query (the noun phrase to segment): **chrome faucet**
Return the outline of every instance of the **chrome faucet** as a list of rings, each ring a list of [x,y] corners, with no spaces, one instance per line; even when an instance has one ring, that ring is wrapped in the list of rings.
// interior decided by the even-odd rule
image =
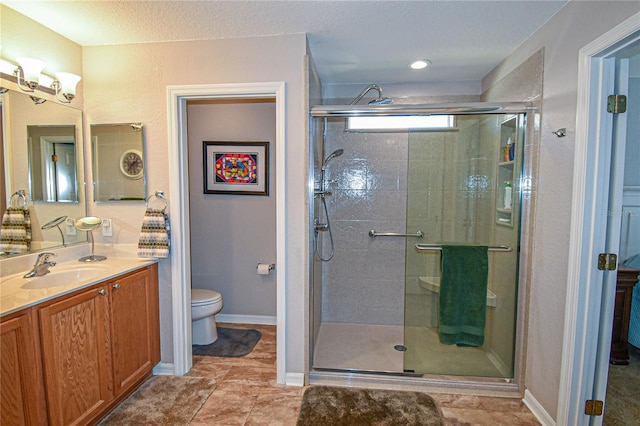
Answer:
[[[49,261],[49,257],[56,256],[56,254],[47,252],[48,253],[42,253],[38,255],[32,270],[27,273],[22,277],[26,278],[30,278],[45,275],[50,272],[48,268],[55,266],[57,262]]]

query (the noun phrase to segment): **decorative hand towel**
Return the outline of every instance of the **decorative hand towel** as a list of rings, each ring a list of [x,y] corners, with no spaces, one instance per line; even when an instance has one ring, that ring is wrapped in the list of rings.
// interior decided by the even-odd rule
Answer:
[[[16,207],[8,207],[2,218],[0,229],[0,251],[8,253],[24,253],[29,252],[31,240],[31,221],[28,208]]]
[[[486,306],[488,271],[488,246],[459,246],[443,245],[441,257],[441,276],[439,302],[439,338],[441,343],[450,345],[455,344],[459,346],[481,346],[484,342],[484,331],[486,316]]]
[[[170,229],[168,216],[164,210],[160,210],[148,208],[145,212],[142,225],[138,246],[138,256],[145,258],[166,258],[169,256],[170,234]]]

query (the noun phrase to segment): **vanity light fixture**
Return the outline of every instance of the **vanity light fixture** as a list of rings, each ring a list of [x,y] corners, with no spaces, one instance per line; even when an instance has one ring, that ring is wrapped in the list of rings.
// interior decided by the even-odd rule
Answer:
[[[46,65],[44,62],[31,58],[22,57],[17,59],[19,66],[15,69],[14,73],[16,76],[18,85],[24,92],[34,92],[36,87],[40,84],[40,74]],[[21,83],[21,74],[23,82],[26,86],[26,89]]]
[[[0,72],[6,74],[15,76],[18,87],[25,92],[34,93],[38,86],[50,88],[54,91],[57,100],[63,103],[70,103],[76,94],[76,87],[81,78],[80,76],[70,73],[64,72],[59,72],[55,74],[55,79],[41,72],[45,68],[46,64],[39,60],[31,58],[22,57],[17,59],[18,67],[5,60],[0,60]],[[37,98],[40,104],[45,101],[41,98]]]
[[[413,62],[409,65],[412,69],[416,70],[423,69],[430,65],[431,63],[429,60],[425,59],[421,59]]]
[[[51,85],[51,86],[55,91],[57,99],[61,102],[66,103],[70,103],[75,96],[76,92],[76,87],[81,78],[80,76],[71,73],[63,72],[59,72],[55,74],[56,78]],[[64,99],[59,98],[61,93]]]

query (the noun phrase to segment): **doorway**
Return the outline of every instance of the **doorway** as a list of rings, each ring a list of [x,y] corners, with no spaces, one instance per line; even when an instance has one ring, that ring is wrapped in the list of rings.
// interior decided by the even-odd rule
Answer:
[[[286,173],[285,152],[285,103],[284,82],[271,83],[223,84],[205,85],[171,86],[167,87],[169,143],[169,169],[171,197],[170,212],[172,222],[173,246],[171,253],[172,311],[173,339],[173,368],[170,374],[185,375],[192,367],[191,346],[191,257],[189,213],[189,176],[187,118],[187,101],[222,99],[258,99],[271,98],[276,100],[276,136],[273,145],[273,153],[277,167],[275,180],[276,196],[276,264],[284,269],[286,248],[285,203],[285,177]],[[276,285],[277,382],[284,385],[286,363],[285,354],[286,340],[285,319],[285,273],[277,274]]]
[[[624,158],[624,152],[614,149],[624,138],[619,130],[622,120],[617,120],[614,114],[607,112],[607,97],[616,92],[616,60],[623,58],[640,42],[640,20],[637,14],[580,50],[580,59],[574,176],[573,208],[567,292],[567,307],[564,332],[566,345],[563,353],[562,372],[557,423],[570,425],[585,424],[601,425],[604,417],[584,415],[586,400],[604,401],[606,392],[617,270],[600,270],[595,266],[599,253],[618,253],[620,233],[620,218],[610,214],[621,198],[622,183],[616,175],[621,163],[617,153]],[[598,339],[593,338],[594,330],[598,330]]]

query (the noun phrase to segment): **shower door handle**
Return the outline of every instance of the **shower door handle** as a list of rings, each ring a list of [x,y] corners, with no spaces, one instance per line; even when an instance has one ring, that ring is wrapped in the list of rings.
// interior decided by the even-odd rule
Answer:
[[[374,237],[381,237],[379,236],[388,237],[410,237],[423,238],[425,234],[421,231],[415,231],[417,232],[413,234],[391,233],[384,233],[378,232],[373,229],[369,231],[368,235],[373,238]]]

